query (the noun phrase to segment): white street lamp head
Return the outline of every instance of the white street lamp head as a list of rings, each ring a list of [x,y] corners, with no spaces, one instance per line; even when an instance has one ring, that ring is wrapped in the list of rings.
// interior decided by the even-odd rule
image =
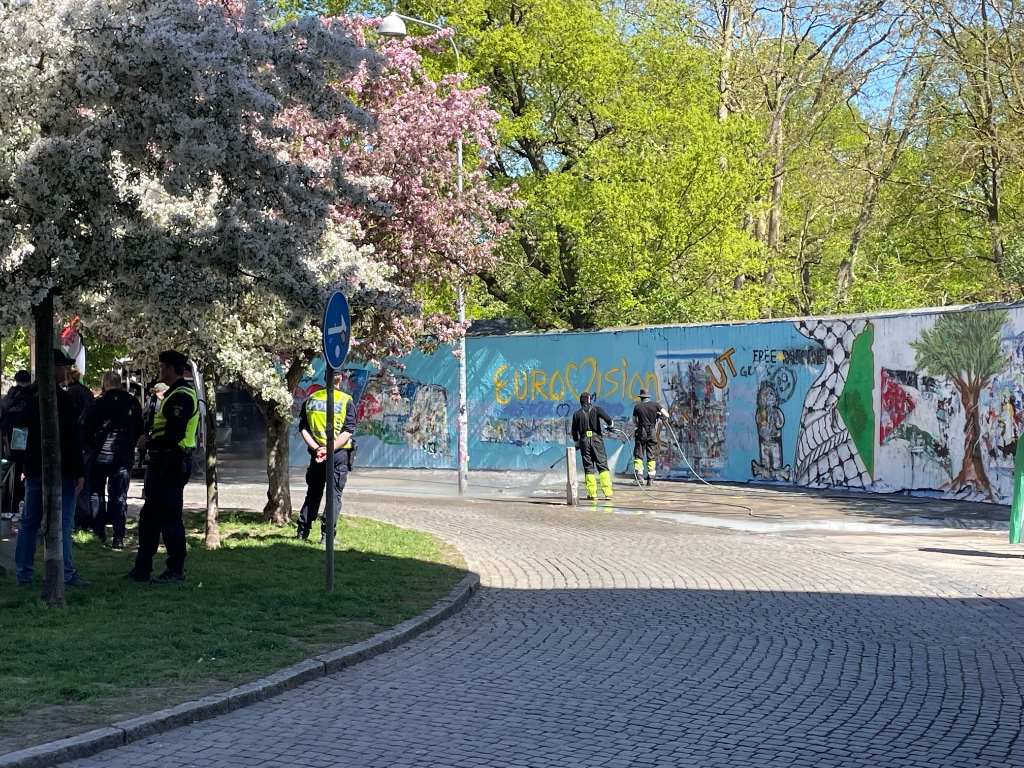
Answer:
[[[377,33],[384,37],[404,38],[407,34],[407,29],[405,23],[398,13],[393,11],[381,21],[377,28]]]

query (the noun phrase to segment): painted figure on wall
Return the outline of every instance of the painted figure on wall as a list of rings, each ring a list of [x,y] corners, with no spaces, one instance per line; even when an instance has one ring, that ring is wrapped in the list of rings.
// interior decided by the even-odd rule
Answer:
[[[959,471],[949,485],[949,491],[954,494],[973,490],[989,500],[993,500],[993,490],[984,464],[980,406],[981,393],[992,378],[1006,367],[1007,361],[1003,356],[1000,340],[1000,330],[1009,319],[1006,310],[993,311],[971,311],[941,316],[930,330],[921,330],[919,341],[909,344],[915,351],[915,366],[917,370],[932,376],[943,376],[955,386],[965,415],[963,460]]]
[[[782,429],[785,424],[785,415],[779,407],[779,396],[771,381],[765,380],[758,385],[756,409],[754,415],[759,447],[759,461],[751,460],[751,471],[755,478],[773,480],[789,480],[791,475],[790,465],[783,466],[783,454]]]

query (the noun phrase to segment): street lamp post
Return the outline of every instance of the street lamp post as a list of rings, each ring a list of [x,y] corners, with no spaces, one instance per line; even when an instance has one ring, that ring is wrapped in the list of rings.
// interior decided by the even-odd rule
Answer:
[[[458,440],[457,444],[458,456],[458,489],[460,494],[465,494],[468,489],[468,422],[466,341],[464,332],[459,340],[458,373]],[[406,21],[423,25],[438,31],[447,30],[444,26],[413,17],[403,15],[393,11],[381,21],[377,28],[377,33],[384,37],[404,38],[407,34]],[[463,142],[460,130],[457,146],[457,190],[460,200],[463,192]],[[460,282],[457,286],[457,300],[458,318],[461,325],[466,321],[464,287]],[[455,56],[457,72],[461,72],[461,64],[459,52],[453,37],[449,39]]]

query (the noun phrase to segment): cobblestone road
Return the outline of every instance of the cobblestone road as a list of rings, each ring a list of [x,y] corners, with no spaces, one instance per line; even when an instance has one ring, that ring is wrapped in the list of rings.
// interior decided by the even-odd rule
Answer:
[[[482,576],[482,589],[462,614],[396,651],[255,706],[70,764],[79,768],[294,766],[298,768],[435,766],[441,768],[673,766],[748,768],[759,766],[985,768],[1024,765],[1021,740],[1024,633],[1024,560],[999,535],[961,532],[908,534],[754,534],[674,524],[652,519],[529,504],[356,497],[345,511],[435,532],[460,548]]]

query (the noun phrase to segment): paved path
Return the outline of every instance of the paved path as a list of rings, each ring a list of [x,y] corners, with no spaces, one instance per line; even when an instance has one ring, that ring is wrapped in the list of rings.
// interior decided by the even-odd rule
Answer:
[[[1002,534],[967,532],[757,534],[668,522],[646,515],[619,515],[512,501],[391,498],[359,492],[346,499],[346,512],[431,531],[458,546],[482,576],[482,589],[461,614],[400,649],[258,705],[68,765],[100,768],[287,766],[297,768],[434,766],[441,768],[672,766],[707,768],[885,766],[944,768],[1024,766],[1024,744],[1020,740],[1024,670],[1024,561]]]

